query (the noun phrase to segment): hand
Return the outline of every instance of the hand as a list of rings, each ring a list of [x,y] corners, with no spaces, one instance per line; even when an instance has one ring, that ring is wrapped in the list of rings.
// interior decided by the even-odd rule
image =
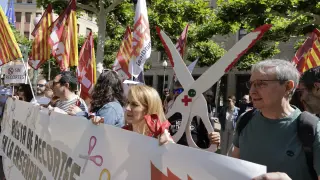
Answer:
[[[67,113],[70,115],[74,116],[78,113],[83,111],[79,108],[79,107],[75,105],[71,105],[69,108]]]
[[[166,128],[164,132],[164,133],[160,135],[159,140],[159,146],[169,143],[175,143],[172,138],[170,134]]]
[[[208,136],[211,144],[215,144],[219,145],[220,143],[220,133],[218,132],[210,132]]]
[[[92,116],[94,117],[90,118],[93,124],[98,125],[101,123],[103,124],[104,122],[104,117],[96,116]]]
[[[12,96],[12,99],[15,100],[19,100],[19,96]]]
[[[257,177],[253,178],[252,180],[291,180],[291,179],[287,174],[279,172],[273,172],[271,173],[267,173]]]

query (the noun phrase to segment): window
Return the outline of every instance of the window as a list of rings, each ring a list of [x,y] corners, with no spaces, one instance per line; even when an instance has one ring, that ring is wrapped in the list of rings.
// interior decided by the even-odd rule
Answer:
[[[17,0],[17,3],[22,3],[22,0]]]
[[[29,36],[30,32],[24,32],[24,36],[28,39],[29,39]]]
[[[31,17],[32,12],[31,14],[31,12],[27,12],[26,11],[25,16],[26,23],[30,23]]]
[[[144,78],[145,82],[145,84],[152,87],[153,85],[153,76],[148,76],[147,74]]]
[[[77,33],[79,33],[79,30],[80,26],[81,25],[77,24]]]
[[[240,29],[238,32],[238,41],[244,37],[246,34],[247,36],[247,33],[245,29],[241,28]]]
[[[86,36],[90,35],[89,34],[92,30],[90,28],[86,28]]]
[[[27,3],[33,3],[33,0],[27,0]]]
[[[19,12],[15,12],[16,22],[21,22],[21,14],[23,13]]]

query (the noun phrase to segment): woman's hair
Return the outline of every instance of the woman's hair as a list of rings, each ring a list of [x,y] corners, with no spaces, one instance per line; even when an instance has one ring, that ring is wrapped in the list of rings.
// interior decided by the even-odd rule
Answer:
[[[21,84],[18,89],[17,92],[23,92],[25,99],[26,102],[31,102],[31,101],[33,98],[32,89],[31,91],[31,86],[28,84]]]
[[[104,70],[100,75],[95,86],[92,94],[91,109],[92,113],[97,111],[106,104],[110,102],[118,100],[122,107],[123,106],[124,106],[125,101],[124,96],[124,92],[121,79],[119,77],[117,73],[117,72],[110,70]]]
[[[157,114],[161,122],[164,122],[166,119],[163,109],[162,102],[160,97],[158,93],[154,88],[144,85],[139,85],[135,86],[131,86],[128,93],[128,100],[137,102],[141,104],[146,110],[146,113],[149,115],[153,114]]]

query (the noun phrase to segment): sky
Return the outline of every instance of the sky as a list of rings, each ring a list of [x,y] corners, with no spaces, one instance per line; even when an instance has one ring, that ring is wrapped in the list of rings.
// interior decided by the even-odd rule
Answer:
[[[2,8],[2,9],[4,12],[5,14],[5,12],[6,8],[5,10],[6,6],[7,8],[8,0],[0,0],[0,5]]]

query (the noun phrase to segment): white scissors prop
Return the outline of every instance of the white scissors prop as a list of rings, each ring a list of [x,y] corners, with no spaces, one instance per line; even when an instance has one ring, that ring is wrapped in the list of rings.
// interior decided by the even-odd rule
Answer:
[[[229,71],[242,55],[254,45],[264,34],[267,31],[271,28],[271,25],[263,25],[258,28],[244,37],[239,41],[219,60],[213,65],[195,81],[189,71],[186,65],[170,39],[161,29],[157,29],[161,33],[158,32],[163,39],[171,53],[174,64],[173,68],[176,75],[184,89],[184,90],[176,99],[172,107],[166,115],[167,119],[176,113],[181,113],[182,117],[182,122],[180,127],[177,132],[173,137],[174,142],[178,142],[185,132],[188,144],[190,147],[199,148],[192,139],[191,134],[190,125],[193,117],[197,116],[201,118],[208,132],[214,132],[214,129],[209,121],[206,98],[202,95],[206,91],[224,75],[228,71]],[[205,150],[215,152],[217,148],[216,144],[211,146]]]

